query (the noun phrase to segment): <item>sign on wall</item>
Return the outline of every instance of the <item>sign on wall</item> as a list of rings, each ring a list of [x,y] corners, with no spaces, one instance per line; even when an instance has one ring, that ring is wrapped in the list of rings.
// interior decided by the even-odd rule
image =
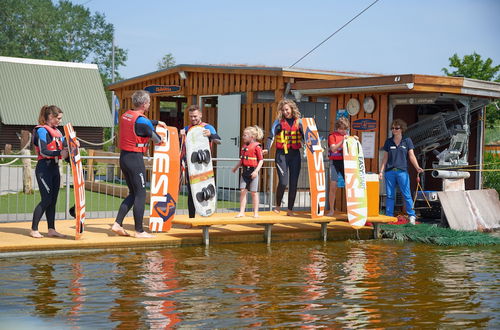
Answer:
[[[371,159],[375,157],[375,147],[376,137],[375,132],[362,132],[361,135],[361,141],[364,157],[366,159]]]
[[[149,85],[144,88],[144,90],[145,90],[152,94],[176,94],[180,92],[181,88],[181,86],[177,85]]]
[[[373,119],[365,118],[355,120],[352,124],[352,128],[356,130],[363,131],[371,131],[376,129],[377,127],[377,121]]]

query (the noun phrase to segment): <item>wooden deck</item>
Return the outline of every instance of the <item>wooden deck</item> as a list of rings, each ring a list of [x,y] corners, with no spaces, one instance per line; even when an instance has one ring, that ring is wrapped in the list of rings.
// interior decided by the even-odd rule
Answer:
[[[208,218],[198,217],[190,220],[187,215],[176,216],[173,227],[168,233],[154,233],[155,237],[150,239],[137,239],[133,237],[119,237],[109,229],[115,220],[110,218],[98,219],[87,219],[82,239],[75,241],[75,220],[56,220],[56,227],[58,231],[68,236],[64,238],[50,238],[34,239],[29,236],[31,222],[22,222],[0,223],[0,256],[10,253],[20,253],[33,254],[45,251],[90,250],[119,250],[159,248],[189,246],[206,244],[199,230],[208,225],[211,231],[210,243],[259,243],[270,241],[270,225],[273,229],[273,242],[325,239],[339,241],[353,239],[372,239],[377,231],[376,226],[379,223],[395,221],[394,217],[369,218],[376,228],[367,226],[357,231],[344,220],[346,216],[340,213],[333,218],[310,219],[309,214],[303,213],[296,217],[287,217],[284,213],[280,215],[270,212],[261,212],[261,217],[256,219],[252,217],[235,218],[236,213],[230,213],[216,214]],[[124,228],[132,234],[133,230],[133,218],[126,218],[124,222]],[[47,229],[46,221],[42,220],[39,227],[42,234],[46,235]],[[148,220],[146,217],[144,223],[147,229]],[[265,228],[265,224],[269,225],[268,233]]]

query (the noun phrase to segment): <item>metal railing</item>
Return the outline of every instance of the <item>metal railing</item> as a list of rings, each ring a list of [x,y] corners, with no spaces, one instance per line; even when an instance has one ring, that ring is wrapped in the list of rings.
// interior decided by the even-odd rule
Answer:
[[[31,221],[33,211],[40,200],[40,196],[35,175],[36,155],[0,155],[0,159],[7,163],[0,165],[0,222]],[[128,189],[121,171],[118,165],[119,156],[82,156],[86,191],[86,218],[112,218],[116,217],[120,204],[128,194]],[[213,158],[213,165],[216,175],[217,197],[217,213],[232,212],[239,211],[240,203],[239,174],[230,172],[239,159],[223,158]],[[259,189],[259,210],[272,210],[275,204],[275,189],[278,181],[273,159],[266,159],[260,172]],[[56,219],[70,219],[69,210],[74,204],[73,181],[69,162],[60,161],[61,184],[56,209]],[[308,208],[310,204],[309,191],[309,184],[306,161],[303,159],[298,186],[298,191],[294,208],[298,210]],[[21,159],[30,159],[31,164],[30,168],[33,191],[29,193],[23,193],[23,167]],[[184,183],[180,187],[176,214],[187,214],[187,190]],[[147,191],[145,216],[149,216],[149,189],[151,174],[151,157],[145,157],[147,177]],[[253,211],[251,194],[247,194],[247,211]],[[287,192],[285,192],[282,205],[287,206]],[[108,164],[111,159],[115,164]],[[131,212],[126,216],[133,216]],[[16,158],[20,160],[13,162]]]

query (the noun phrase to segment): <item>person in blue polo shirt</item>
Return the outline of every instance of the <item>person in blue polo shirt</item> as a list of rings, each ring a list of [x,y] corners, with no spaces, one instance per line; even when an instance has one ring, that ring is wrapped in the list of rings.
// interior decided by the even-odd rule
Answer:
[[[388,138],[385,142],[383,149],[385,151],[379,175],[380,179],[385,178],[385,184],[387,197],[386,200],[386,216],[394,216],[395,195],[396,185],[399,185],[400,189],[405,201],[406,210],[409,216],[410,223],[415,225],[416,215],[413,209],[413,203],[410,190],[410,182],[408,172],[408,158],[419,174],[424,171],[419,165],[414,153],[414,146],[411,138],[402,138],[407,126],[406,122],[400,119],[395,119],[391,125],[392,137]]]

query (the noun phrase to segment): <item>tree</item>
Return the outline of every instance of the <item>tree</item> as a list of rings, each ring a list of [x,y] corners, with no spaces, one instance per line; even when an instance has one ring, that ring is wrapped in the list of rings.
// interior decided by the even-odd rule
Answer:
[[[91,14],[89,10],[81,5],[76,5],[67,0],[62,0],[56,4],[49,0],[2,0],[2,9],[0,13],[0,55],[7,56],[75,62],[92,62],[98,65],[104,84],[110,83],[112,67],[111,57],[114,28],[112,24],[107,23],[103,14],[97,13]],[[120,77],[116,71],[118,67],[123,66],[127,57],[126,51],[115,46],[115,76]]]
[[[492,66],[493,60],[490,58],[483,60],[480,55],[475,52],[473,54],[464,56],[461,60],[456,53],[451,57],[449,58],[450,62],[449,66],[457,69],[450,72],[446,67],[441,70],[448,76],[462,76],[468,78],[490,81],[500,82],[500,65]],[[500,111],[498,110],[500,106],[500,102],[496,101],[487,106],[486,113],[487,126],[492,129],[499,120],[500,122]]]
[[[176,64],[174,56],[173,57],[172,53],[167,53],[157,64],[157,66],[158,70],[167,69],[174,66]]]

